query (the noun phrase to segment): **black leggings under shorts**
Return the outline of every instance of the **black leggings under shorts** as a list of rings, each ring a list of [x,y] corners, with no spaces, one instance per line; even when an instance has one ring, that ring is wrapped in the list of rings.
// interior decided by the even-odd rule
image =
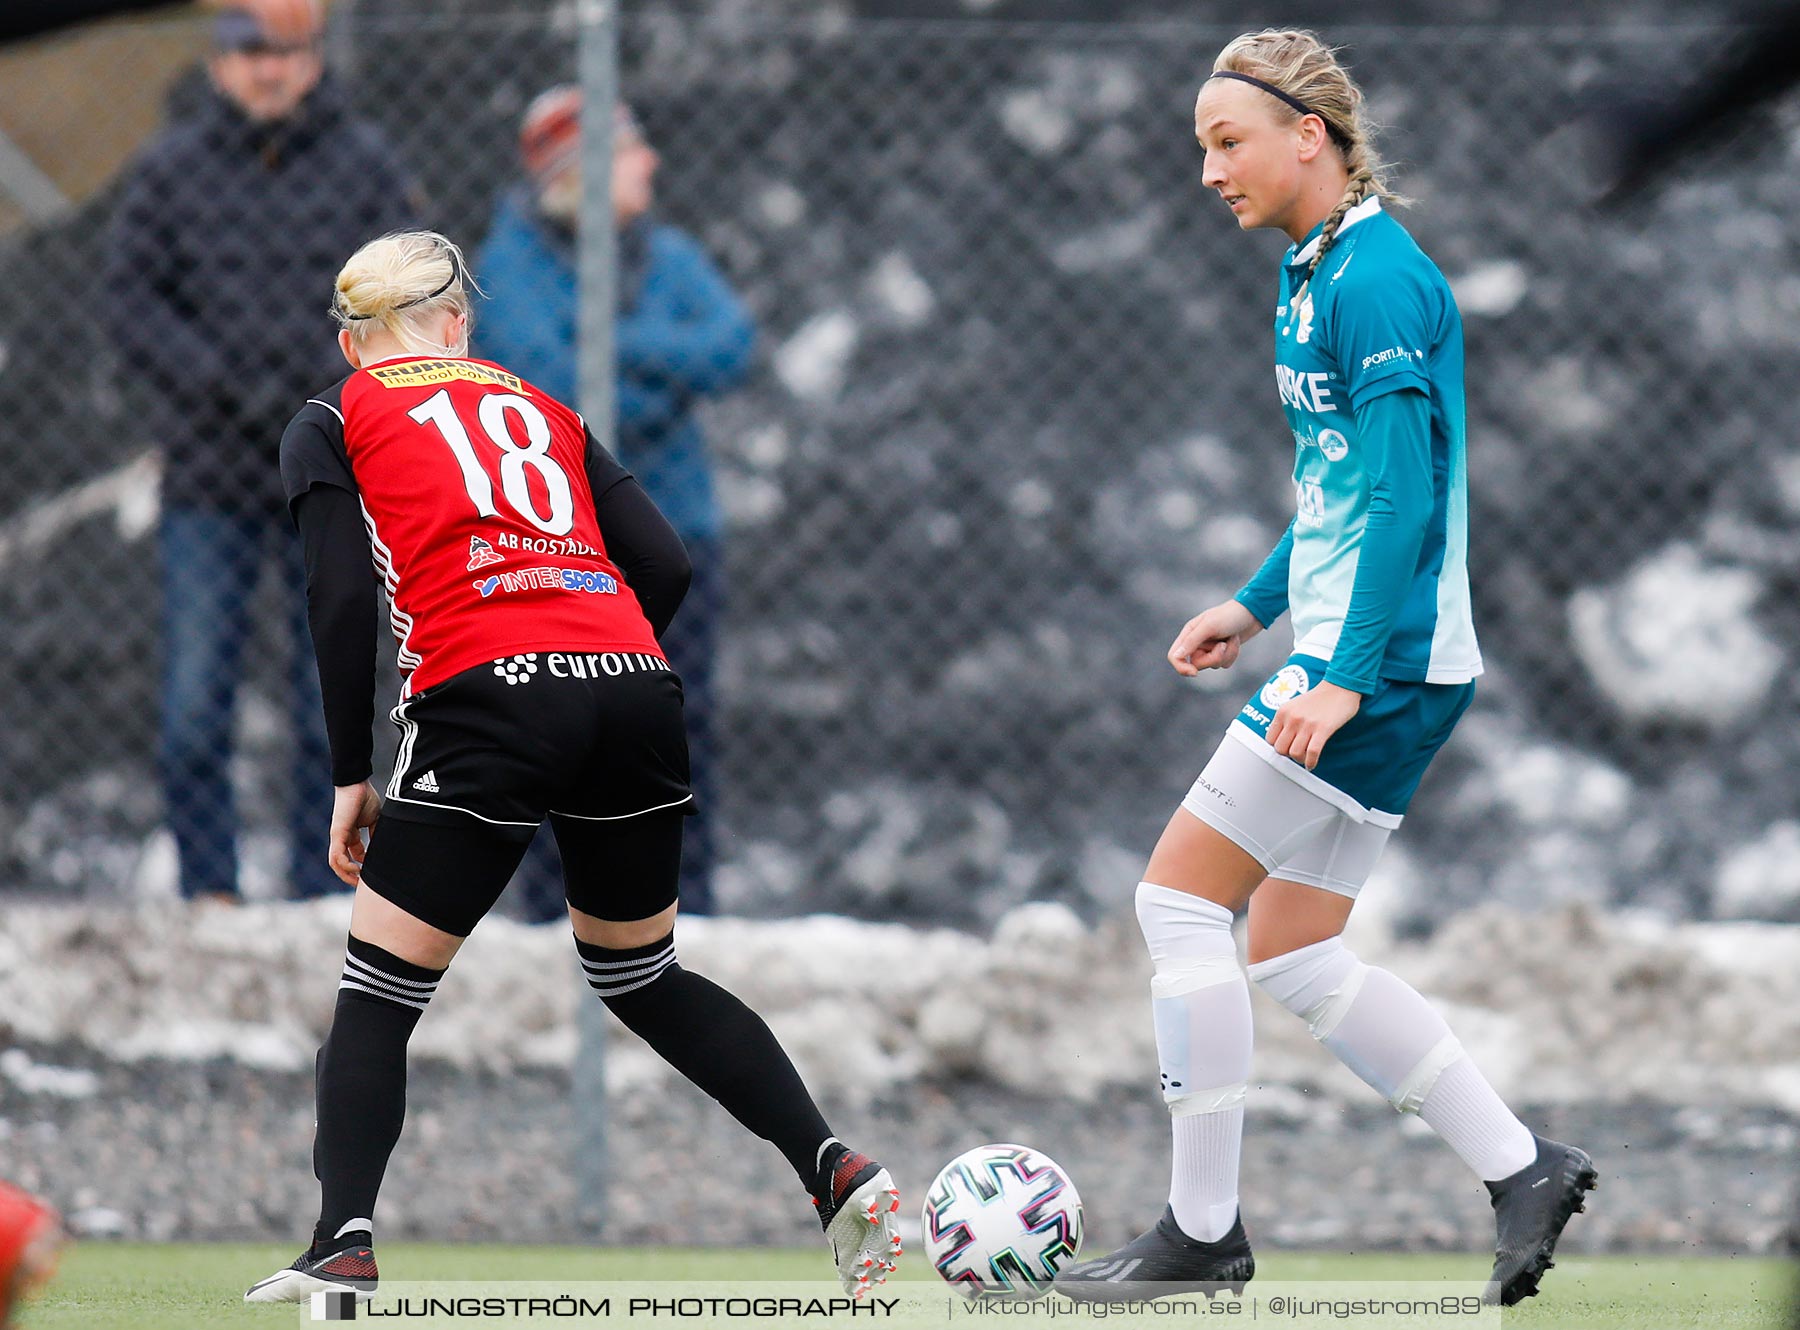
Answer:
[[[680,680],[661,660],[642,654],[537,652],[517,655],[467,670],[403,702],[392,714],[403,734],[382,816],[372,833],[362,876],[369,888],[431,926],[465,937],[500,897],[540,823],[548,816],[562,856],[568,902],[579,912],[622,922],[652,916],[676,901],[683,820],[692,810]]]

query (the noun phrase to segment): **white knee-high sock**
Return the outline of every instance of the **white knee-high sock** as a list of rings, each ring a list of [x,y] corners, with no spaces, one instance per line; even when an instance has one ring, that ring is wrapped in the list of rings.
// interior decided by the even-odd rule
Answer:
[[[1210,1242],[1223,1237],[1236,1221],[1244,1102],[1251,1059],[1252,1035],[1248,988],[1238,961],[1230,911],[1200,897],[1145,882],[1137,888],[1137,915],[1155,966],[1152,996],[1163,1092],[1171,1114],[1174,1145],[1170,1201],[1178,1226],[1191,1237]]]
[[[1391,972],[1364,964],[1335,937],[1249,966],[1249,976],[1281,1005],[1308,1022],[1312,1034],[1369,1085],[1381,1092],[1399,1112],[1417,1112],[1484,1181],[1498,1181],[1531,1163],[1536,1157],[1535,1140],[1470,1060],[1441,1017],[1423,996]]]

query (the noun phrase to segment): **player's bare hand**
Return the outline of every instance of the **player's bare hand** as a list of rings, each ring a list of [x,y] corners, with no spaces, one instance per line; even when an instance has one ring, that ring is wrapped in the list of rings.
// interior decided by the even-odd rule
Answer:
[[[348,885],[359,886],[367,839],[363,832],[375,825],[381,813],[382,799],[371,783],[366,780],[355,785],[335,787],[328,860],[334,873]]]
[[[1334,684],[1323,682],[1278,709],[1268,731],[1268,741],[1277,753],[1301,763],[1309,770],[1316,768],[1324,746],[1331,737],[1359,711],[1362,698],[1361,694]]]
[[[1263,627],[1246,608],[1234,599],[1206,610],[1185,624],[1167,653],[1168,660],[1179,675],[1191,677],[1206,669],[1226,669],[1236,663],[1242,644],[1261,631]]]
[[[256,17],[265,33],[282,42],[299,45],[314,39],[318,34],[320,15],[316,0],[205,0],[209,7],[215,9],[236,9],[248,12]]]

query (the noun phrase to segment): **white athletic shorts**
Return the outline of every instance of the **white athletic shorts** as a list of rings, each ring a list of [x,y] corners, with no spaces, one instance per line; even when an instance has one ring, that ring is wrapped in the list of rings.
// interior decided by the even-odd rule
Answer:
[[[1399,817],[1378,813],[1379,822],[1359,817],[1284,773],[1249,745],[1266,741],[1228,733],[1180,805],[1252,855],[1271,876],[1355,898],[1375,866]]]

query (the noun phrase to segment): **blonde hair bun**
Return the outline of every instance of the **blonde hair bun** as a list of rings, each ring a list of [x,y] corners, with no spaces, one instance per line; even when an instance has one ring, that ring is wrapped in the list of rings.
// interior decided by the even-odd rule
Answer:
[[[360,343],[377,327],[390,333],[410,349],[436,353],[445,349],[422,339],[417,326],[430,314],[449,308],[471,315],[470,290],[477,290],[458,246],[437,231],[411,230],[390,233],[363,245],[347,261],[336,277],[333,316]]]

